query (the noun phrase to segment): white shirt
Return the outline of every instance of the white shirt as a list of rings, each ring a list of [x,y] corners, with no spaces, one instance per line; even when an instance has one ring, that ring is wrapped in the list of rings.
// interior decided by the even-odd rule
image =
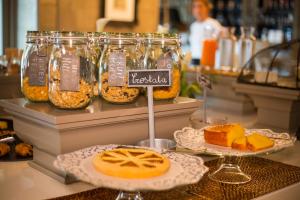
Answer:
[[[201,22],[197,21],[193,22],[190,27],[190,37],[189,39],[191,48],[192,58],[197,59],[201,59],[202,53],[202,45],[204,38],[205,40],[204,31],[205,27],[210,26],[214,29],[214,34],[218,36],[222,28],[221,24],[216,20],[212,18],[207,18],[207,19]]]

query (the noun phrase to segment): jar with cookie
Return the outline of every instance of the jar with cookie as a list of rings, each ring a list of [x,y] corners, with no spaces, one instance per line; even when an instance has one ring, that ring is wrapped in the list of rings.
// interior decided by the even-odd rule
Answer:
[[[137,57],[139,50],[137,44],[136,34],[131,33],[110,33],[109,36],[107,49],[104,50],[103,55],[100,59],[99,84],[99,91],[103,99],[110,103],[119,104],[124,104],[134,102],[140,94],[140,89],[133,87],[128,87],[128,78],[127,71],[131,69],[138,69],[139,67]]]
[[[93,95],[94,68],[91,60],[88,56],[87,36],[83,33],[77,32],[56,32],[51,37],[53,45],[51,55],[49,62],[49,101],[56,107],[62,109],[79,109],[88,106],[92,99]]]
[[[154,87],[153,92],[153,96],[155,100],[167,100],[176,98],[179,95],[180,89],[181,61],[180,52],[180,47],[179,38],[177,34],[163,33],[149,33],[144,39],[144,45],[146,46],[145,51],[145,56],[142,62],[147,69],[171,69],[172,86],[168,87]]]
[[[48,66],[50,50],[50,45],[49,40],[50,32],[36,31],[27,31],[26,40],[26,45],[25,50],[22,56],[21,63],[21,88],[22,92],[26,99],[35,102],[44,102],[48,101],[48,76],[47,78],[48,70]]]

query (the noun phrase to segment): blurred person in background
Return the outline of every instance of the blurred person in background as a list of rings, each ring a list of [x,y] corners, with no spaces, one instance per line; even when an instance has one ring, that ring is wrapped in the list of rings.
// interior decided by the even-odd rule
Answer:
[[[206,37],[204,33],[206,28],[209,27],[213,29],[214,31],[214,35],[217,36],[219,35],[222,29],[222,27],[220,23],[216,20],[210,17],[209,18],[210,10],[211,12],[213,6],[209,0],[193,0],[192,3],[192,13],[196,21],[191,24],[190,29],[190,36],[189,40],[191,49],[192,57],[192,65],[199,65],[200,63],[202,52],[202,48],[203,42],[205,38]]]

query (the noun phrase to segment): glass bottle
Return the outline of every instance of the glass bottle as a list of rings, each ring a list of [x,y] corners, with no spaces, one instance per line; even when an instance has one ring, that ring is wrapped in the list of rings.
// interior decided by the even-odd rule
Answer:
[[[235,32],[235,28],[233,27],[229,27],[231,28],[224,29],[224,31],[221,37],[219,42],[220,58],[220,66],[222,70],[234,70],[235,62],[235,54],[236,42],[237,40],[234,34]]]
[[[213,69],[215,65],[215,59],[217,47],[217,42],[214,28],[210,26],[206,26],[204,29],[204,37],[207,39],[204,39],[202,48],[201,65],[205,67],[207,67]]]
[[[49,100],[55,107],[63,109],[73,109],[84,108],[90,103],[93,96],[93,81],[94,72],[93,65],[88,58],[87,38],[84,33],[76,32],[56,32],[51,37],[53,44],[49,65]]]
[[[155,100],[163,100],[172,99],[176,98],[179,94],[180,90],[181,64],[181,59],[179,38],[177,34],[153,33],[148,35],[145,39],[144,43],[146,47],[145,50],[145,54],[144,58],[141,62],[145,69],[171,69],[172,76],[172,85],[169,87],[154,87],[153,92],[153,96]]]
[[[50,50],[49,40],[50,32],[28,31],[26,37],[26,45],[25,50],[22,56],[21,63],[21,88],[22,92],[26,99],[35,102],[43,102],[48,101],[48,76],[47,78],[48,70],[48,66]]]
[[[244,66],[250,59],[254,54],[255,52],[256,39],[254,35],[255,29],[254,27],[241,27],[241,36],[238,42],[238,47],[237,51],[239,58],[239,62],[238,67],[240,68]]]
[[[133,87],[127,87],[128,79],[127,70],[132,69],[138,69],[139,67],[137,59],[138,52],[136,35],[132,33],[109,33],[108,38],[108,44],[106,49],[104,50],[99,62],[100,63],[99,80],[99,87],[102,98],[108,102],[116,104],[121,104],[134,102],[140,94],[140,89]]]

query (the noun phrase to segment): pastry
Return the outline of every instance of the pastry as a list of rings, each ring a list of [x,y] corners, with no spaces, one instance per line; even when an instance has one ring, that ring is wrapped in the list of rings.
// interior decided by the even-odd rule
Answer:
[[[17,155],[24,157],[28,156],[32,156],[33,154],[32,146],[28,144],[22,143],[18,144],[15,147],[15,151]]]
[[[242,137],[244,136],[245,132],[244,128],[240,125],[238,124],[224,124],[226,125],[221,125],[211,126],[204,129],[204,138],[207,143],[223,146],[227,147],[231,147],[232,146],[232,142],[237,138]]]
[[[274,141],[269,138],[258,133],[254,133],[248,136],[247,137],[247,148],[252,151],[257,151],[272,147],[274,145]]]
[[[136,179],[149,178],[162,175],[167,172],[170,166],[170,161],[165,157],[160,154],[150,150],[140,149],[120,148],[116,149],[104,151],[96,155],[93,160],[93,166],[99,171],[104,174],[111,176],[123,178]]]
[[[244,151],[247,150],[247,137],[243,136],[243,137],[236,138],[234,141],[233,139],[232,148],[235,149]]]
[[[9,151],[10,153],[10,146],[8,144],[4,143],[0,143],[0,157],[5,156]]]

